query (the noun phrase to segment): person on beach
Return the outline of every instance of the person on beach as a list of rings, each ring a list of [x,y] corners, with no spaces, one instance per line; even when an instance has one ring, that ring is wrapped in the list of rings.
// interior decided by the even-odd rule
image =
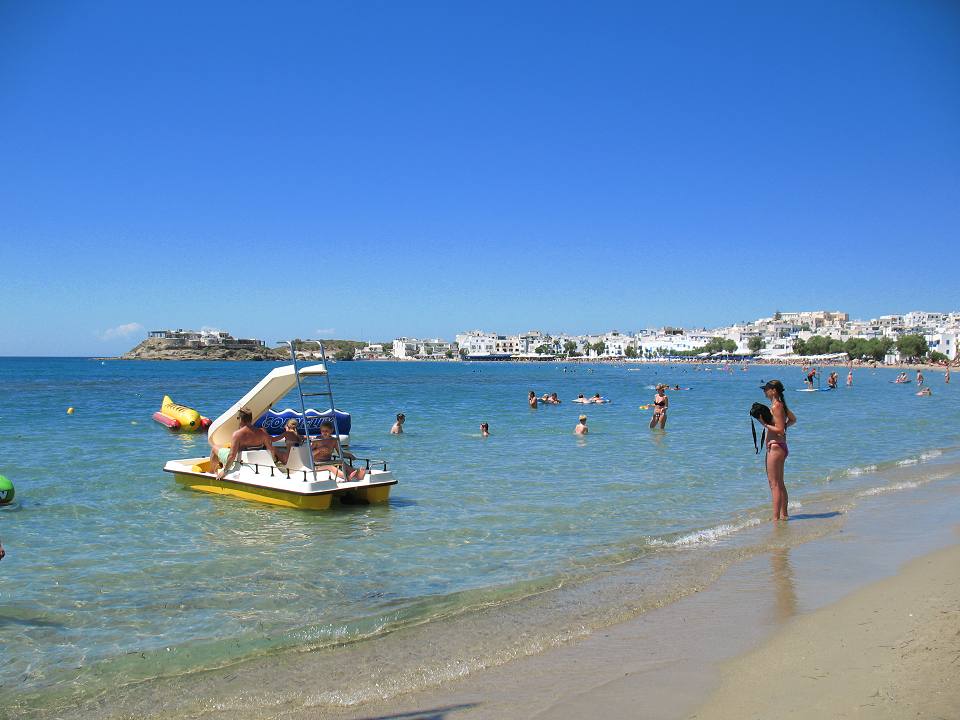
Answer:
[[[533,409],[537,409],[538,405],[538,399],[534,391],[530,390],[528,396],[528,403],[529,407]]]
[[[396,416],[396,421],[393,425],[390,431],[391,434],[403,434],[403,425],[405,422],[405,415],[402,413],[398,413]]]
[[[649,426],[652,430],[659,422],[660,429],[665,429],[667,410],[669,403],[669,399],[666,395],[667,386],[663,384],[658,384],[656,388],[656,394],[653,401],[654,411]]]
[[[341,459],[340,464],[330,464],[333,456],[333,452],[338,450],[338,443],[334,435],[334,427],[331,422],[325,421],[320,425],[320,437],[312,441],[312,451],[316,471],[327,470],[339,481],[361,481],[365,477],[366,468],[355,469],[349,461],[355,460],[356,456],[340,447]],[[319,465],[316,463],[329,463]]]
[[[922,386],[924,382],[924,377],[921,371],[917,370],[916,378],[916,382],[918,386]]]
[[[277,452],[272,443],[273,439],[264,429],[252,427],[253,419],[251,411],[243,407],[236,416],[241,427],[232,434],[230,445],[226,447],[219,447],[211,441],[210,468],[218,468],[216,475],[217,479],[222,479],[227,471],[239,457],[239,453],[244,450],[254,449],[264,446],[271,454],[276,464],[278,460]]]
[[[490,433],[489,430],[489,426],[487,422],[480,423],[481,437],[489,437]]]
[[[578,423],[575,427],[574,434],[583,435],[588,434],[587,421],[587,415],[580,415],[578,419]]]
[[[773,511],[773,520],[788,520],[788,495],[784,482],[784,465],[789,453],[786,440],[786,430],[796,423],[796,416],[787,406],[784,396],[784,385],[778,380],[770,380],[762,386],[763,393],[771,402],[772,425],[759,421],[766,431],[766,471],[772,499]]]

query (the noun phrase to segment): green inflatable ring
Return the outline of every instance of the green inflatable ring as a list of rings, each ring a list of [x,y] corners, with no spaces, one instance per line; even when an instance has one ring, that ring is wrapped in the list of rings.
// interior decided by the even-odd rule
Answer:
[[[2,475],[0,475],[0,505],[8,504],[13,501],[15,493],[14,485],[9,479]]]

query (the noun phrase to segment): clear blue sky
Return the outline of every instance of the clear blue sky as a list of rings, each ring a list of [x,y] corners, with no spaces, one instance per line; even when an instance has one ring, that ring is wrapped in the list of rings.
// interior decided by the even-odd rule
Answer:
[[[126,350],[153,328],[210,326],[272,341],[290,336],[383,339],[398,335],[447,337],[462,329],[602,331],[672,324],[710,326],[788,310],[834,308],[862,317],[914,309],[960,309],[957,248],[960,235],[960,4],[948,1],[591,3],[535,2],[0,2],[0,259],[6,308],[0,320],[0,354],[110,354]]]

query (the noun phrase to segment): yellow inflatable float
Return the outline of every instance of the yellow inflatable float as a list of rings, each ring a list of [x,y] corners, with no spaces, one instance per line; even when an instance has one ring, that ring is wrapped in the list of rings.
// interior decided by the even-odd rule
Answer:
[[[159,412],[154,413],[153,419],[159,423],[173,430],[180,430],[190,432],[204,430],[210,425],[210,420],[202,416],[194,409],[175,403],[170,397],[165,395]]]

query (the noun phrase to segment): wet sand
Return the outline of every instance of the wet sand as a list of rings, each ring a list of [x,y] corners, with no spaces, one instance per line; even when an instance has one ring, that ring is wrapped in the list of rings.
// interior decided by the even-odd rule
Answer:
[[[722,685],[693,717],[699,720],[727,720],[784,716],[797,719],[842,718],[955,718],[960,716],[960,544],[910,562],[897,576],[875,583],[828,607],[795,619],[758,649],[724,665]]]

